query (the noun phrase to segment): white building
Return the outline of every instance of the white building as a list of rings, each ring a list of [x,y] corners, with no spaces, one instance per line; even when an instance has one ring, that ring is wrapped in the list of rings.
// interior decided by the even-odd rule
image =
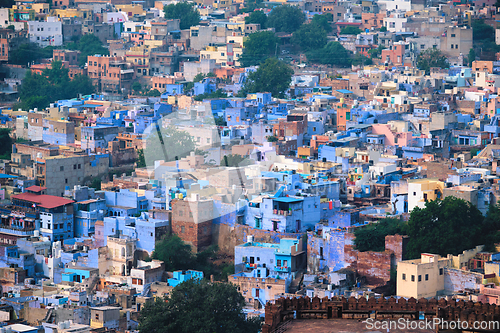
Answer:
[[[28,27],[30,42],[36,43],[42,47],[51,46],[59,46],[63,44],[62,23],[63,22],[57,21],[55,17],[50,17],[45,21],[32,21],[28,22]]]
[[[391,15],[391,17],[388,17],[384,18],[384,25],[390,33],[391,32],[395,33],[398,32],[406,32],[406,27],[407,19],[404,13],[396,13]]]

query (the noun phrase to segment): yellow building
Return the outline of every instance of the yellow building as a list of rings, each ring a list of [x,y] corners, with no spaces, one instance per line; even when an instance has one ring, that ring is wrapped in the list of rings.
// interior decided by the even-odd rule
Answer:
[[[221,65],[221,67],[227,67],[240,66],[238,59],[242,53],[242,48],[233,46],[234,45],[229,43],[224,46],[207,46],[204,50],[200,51],[200,59],[215,59],[216,63]]]
[[[149,49],[145,47],[133,47],[127,51],[125,56],[126,58],[126,62],[134,64],[134,66],[136,69],[136,75],[139,76],[148,75],[149,71],[149,62],[150,56]]]
[[[434,297],[445,290],[444,273],[445,267],[450,267],[452,263],[452,258],[443,258],[439,255],[422,253],[420,259],[400,261],[397,265],[397,296],[406,297],[413,297],[417,299],[422,298]]]
[[[55,16],[59,18],[67,18],[76,17],[84,19],[93,20],[93,10],[89,9],[74,8],[70,8],[68,9],[53,9],[51,12],[51,16]]]
[[[115,8],[119,11],[123,12],[127,14],[129,18],[133,17],[136,15],[141,15],[145,14],[145,10],[143,8],[141,4],[127,4],[123,5],[115,5]]]
[[[49,3],[35,3],[31,5],[31,7],[35,12],[35,14],[49,14],[50,10],[50,6]]]
[[[109,329],[118,329],[119,325],[120,313],[121,308],[112,306],[102,306],[100,307],[94,307],[90,308],[91,315],[90,322],[90,326],[93,328],[101,328],[105,327]]]
[[[408,211],[410,212],[416,207],[424,208],[427,201],[431,201],[443,198],[444,183],[436,179],[416,179],[414,180],[408,180]]]

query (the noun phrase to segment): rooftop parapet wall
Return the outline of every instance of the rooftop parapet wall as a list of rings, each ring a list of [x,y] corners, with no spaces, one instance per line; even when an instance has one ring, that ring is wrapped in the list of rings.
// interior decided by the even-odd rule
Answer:
[[[371,314],[375,312],[375,317],[381,319],[391,318],[396,319],[401,318],[418,319],[421,312],[427,319],[438,318],[448,321],[466,321],[472,326],[474,322],[485,321],[500,321],[500,306],[460,300],[432,299],[428,300],[423,298],[418,300],[414,298],[406,299],[402,298],[398,299],[392,297],[387,299],[383,298],[354,298],[334,297],[330,299],[326,297],[321,299],[317,297],[313,298],[305,297],[302,298],[281,298],[275,301],[275,304],[267,303],[265,309],[265,322],[262,328],[263,333],[273,332],[282,323],[294,319],[328,319],[333,318],[356,319],[370,318]]]

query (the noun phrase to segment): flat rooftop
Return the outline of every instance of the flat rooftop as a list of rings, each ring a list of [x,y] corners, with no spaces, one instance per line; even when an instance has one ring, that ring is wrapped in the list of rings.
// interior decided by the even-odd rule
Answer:
[[[378,330],[374,328],[370,329],[370,326],[355,319],[327,319],[329,320],[321,319],[299,319],[292,321],[290,327],[285,331],[288,333],[334,333],[332,332],[345,333],[365,332],[374,333],[384,333],[388,330]],[[390,333],[413,333],[417,332],[426,333],[435,333],[434,330],[397,329],[398,327],[395,329],[390,329]],[[398,321],[392,320],[396,323]]]

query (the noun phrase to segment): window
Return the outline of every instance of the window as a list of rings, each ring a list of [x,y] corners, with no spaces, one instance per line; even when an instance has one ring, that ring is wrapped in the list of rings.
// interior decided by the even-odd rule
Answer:
[[[99,320],[99,313],[96,313],[95,315],[95,319],[98,320]]]
[[[427,275],[429,274],[425,274],[425,281],[428,281],[429,276]]]
[[[422,280],[421,275],[418,275],[418,282],[421,282]]]
[[[411,275],[411,281],[414,282],[415,282],[415,276],[413,275]]]
[[[402,275],[402,280],[406,280],[406,275],[404,272]]]
[[[455,48],[454,47],[453,43],[452,45],[451,43],[451,49]]]
[[[64,171],[64,166],[60,166],[60,171]]]
[[[185,231],[185,227],[183,226],[181,226],[181,233],[184,233]]]
[[[439,271],[439,275],[443,275],[443,268],[440,268]]]
[[[277,260],[277,267],[281,267],[281,260]]]
[[[451,34],[451,37],[455,37],[455,34]]]
[[[260,261],[260,257],[257,257],[257,261]]]

